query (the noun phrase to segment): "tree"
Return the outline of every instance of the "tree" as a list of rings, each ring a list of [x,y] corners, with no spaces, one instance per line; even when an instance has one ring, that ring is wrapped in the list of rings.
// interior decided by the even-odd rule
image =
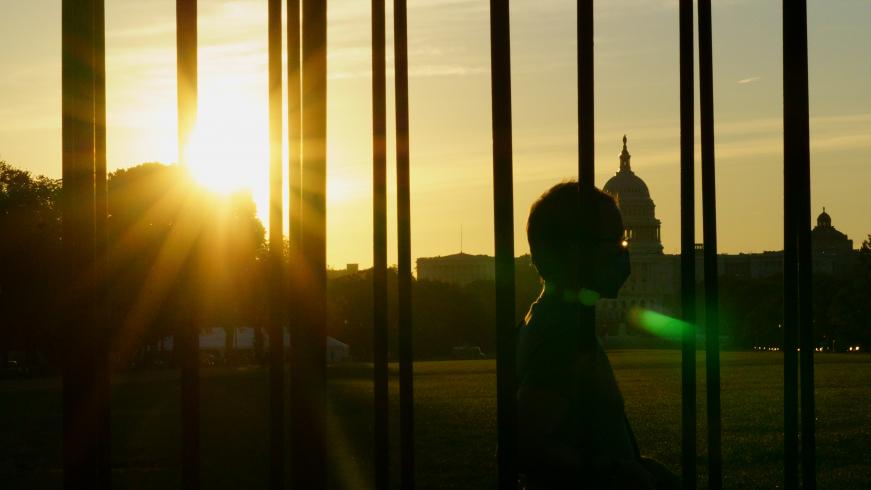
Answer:
[[[117,351],[125,359],[143,344],[153,344],[195,321],[200,326],[226,328],[256,324],[259,298],[255,284],[264,281],[256,262],[264,249],[264,228],[255,215],[256,208],[249,193],[222,196],[208,191],[195,183],[180,167],[147,163],[114,172],[109,178],[110,237],[109,269]]]
[[[41,176],[34,177],[29,172],[17,169],[4,161],[0,161],[0,250],[0,311],[4,312],[0,318],[0,362],[6,365],[5,352],[14,349],[35,353],[40,346],[47,347],[52,345],[56,307],[59,300],[57,287],[60,282],[60,211],[57,205],[60,191],[60,181]],[[48,354],[52,354],[51,349],[42,349]]]
[[[258,220],[250,194],[217,195],[200,187],[180,167],[149,163],[114,172],[109,176],[108,265],[107,277],[113,354],[124,364],[144,345],[151,344],[193,322],[201,326],[229,327],[255,324],[260,293],[254,286],[264,281],[258,259],[264,251],[264,228]],[[42,351],[52,360],[62,347],[56,320],[64,300],[63,287],[72,287],[61,278],[61,215],[58,205],[61,181],[36,176],[0,161],[0,352],[4,357],[9,350]]]

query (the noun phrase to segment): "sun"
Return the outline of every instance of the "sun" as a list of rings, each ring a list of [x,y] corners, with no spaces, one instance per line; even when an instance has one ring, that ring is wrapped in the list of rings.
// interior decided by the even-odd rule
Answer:
[[[188,170],[195,180],[212,191],[226,194],[248,189],[256,195],[266,190],[264,179],[268,177],[268,136],[265,113],[251,96],[246,97],[239,91],[226,90],[225,86],[212,90],[204,90],[200,96],[197,122],[186,151]]]
[[[224,194],[244,189],[244,184],[239,178],[239,172],[231,158],[228,157],[226,145],[222,142],[227,134],[223,135],[209,134],[214,132],[197,130],[192,136],[186,154],[188,172],[197,182],[210,190]]]
[[[246,189],[253,190],[257,187],[257,181],[267,162],[268,152],[258,147],[258,138],[247,135],[239,128],[228,125],[214,124],[197,125],[192,136],[186,153],[188,170],[196,181],[215,192],[226,194]]]

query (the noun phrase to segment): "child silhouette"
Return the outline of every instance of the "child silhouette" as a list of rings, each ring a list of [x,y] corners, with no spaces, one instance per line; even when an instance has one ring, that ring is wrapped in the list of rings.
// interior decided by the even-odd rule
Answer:
[[[527,224],[527,234],[532,260],[544,282],[541,295],[531,306],[518,331],[518,422],[521,469],[527,489],[585,488],[596,489],[670,489],[679,487],[679,479],[658,463],[641,457],[624,410],[623,400],[610,364],[588,315],[599,297],[614,298],[629,274],[628,244],[625,240],[621,215],[613,199],[598,189],[580,187],[577,182],[564,182],[553,187],[532,204]]]

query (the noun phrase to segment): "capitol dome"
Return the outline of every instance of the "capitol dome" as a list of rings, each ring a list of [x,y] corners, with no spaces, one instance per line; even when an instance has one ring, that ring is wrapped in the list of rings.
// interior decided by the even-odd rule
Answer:
[[[660,222],[655,216],[655,207],[648,188],[644,181],[631,170],[630,161],[631,157],[627,148],[627,139],[624,134],[623,141],[623,147],[620,157],[620,167],[618,172],[608,180],[603,188],[604,192],[612,196],[616,202],[623,218],[626,235],[630,242],[630,250],[635,253],[662,253],[662,248],[660,234]]]
[[[603,189],[606,192],[617,198],[617,196],[628,197],[649,198],[649,191],[643,180],[630,170],[626,172],[618,172],[618,174],[608,180]]]
[[[627,147],[627,139],[624,134],[623,143],[623,148],[620,157],[620,169],[615,176],[611,177],[604,186],[603,191],[611,195],[616,199],[637,198],[646,199],[650,199],[649,189],[643,180],[634,173],[630,167],[630,160],[631,156],[628,152]]]

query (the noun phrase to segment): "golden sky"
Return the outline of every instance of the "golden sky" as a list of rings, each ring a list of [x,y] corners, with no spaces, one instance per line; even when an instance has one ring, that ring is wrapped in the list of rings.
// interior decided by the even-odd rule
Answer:
[[[462,226],[464,252],[493,253],[492,223],[488,7],[485,0],[409,0],[412,215],[412,257],[459,252]],[[782,247],[781,1],[726,0],[713,3],[719,245],[726,252],[774,250]],[[596,2],[596,127],[597,183],[600,187],[617,169],[622,134],[628,134],[633,170],[647,182],[655,202],[666,253],[679,248],[679,142],[676,0],[610,0]],[[871,39],[865,31],[871,3],[863,0],[810,0],[809,7],[813,215],[826,205],[835,225],[858,244],[871,230],[864,197],[871,179],[871,63]],[[249,187],[265,221],[267,177],[266,0],[200,0],[200,64],[199,151],[207,165],[194,170],[210,185]],[[576,92],[574,3],[561,0],[516,0],[511,3],[515,169],[516,252],[527,252],[524,227],[528,205],[551,184],[576,175]],[[369,3],[358,0],[329,0],[328,261],[335,268],[351,262],[371,265],[371,96]],[[109,167],[114,170],[147,161],[176,161],[175,37],[174,0],[112,0],[107,2],[107,90]],[[60,0],[0,1],[0,158],[37,173],[60,176]],[[388,9],[388,51],[392,54],[391,13]],[[390,186],[394,187],[393,152],[389,152]],[[387,133],[393,133],[391,100]],[[390,214],[395,217],[394,195],[389,196]],[[392,99],[392,74],[388,76],[388,99]],[[395,223],[390,222],[390,242],[395,240]],[[395,262],[395,245],[390,244],[390,263]]]

